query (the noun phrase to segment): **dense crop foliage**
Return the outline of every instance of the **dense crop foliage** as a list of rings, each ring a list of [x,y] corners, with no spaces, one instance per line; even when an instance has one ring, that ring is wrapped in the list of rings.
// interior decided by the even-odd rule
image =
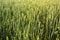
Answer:
[[[13,1],[8,1],[4,0],[6,1],[0,1],[0,40],[60,40],[60,6],[58,1],[54,1],[53,0],[51,1],[47,1],[49,2],[45,1],[44,2],[37,0],[33,0],[27,1],[29,0],[25,0],[15,1],[17,2]],[[43,3],[40,3],[41,2]]]

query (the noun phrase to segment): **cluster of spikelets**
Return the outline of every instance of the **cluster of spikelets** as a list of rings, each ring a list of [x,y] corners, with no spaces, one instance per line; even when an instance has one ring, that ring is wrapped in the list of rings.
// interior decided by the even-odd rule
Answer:
[[[45,5],[39,5],[35,3],[34,4],[30,1],[31,2],[22,1],[20,2],[5,2],[7,3],[3,2],[0,2],[0,40],[60,40],[60,6],[57,4],[48,4],[48,3]]]

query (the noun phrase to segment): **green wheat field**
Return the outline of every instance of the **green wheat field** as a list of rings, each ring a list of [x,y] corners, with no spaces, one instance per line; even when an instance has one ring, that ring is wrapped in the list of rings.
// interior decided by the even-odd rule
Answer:
[[[60,40],[60,0],[0,0],[0,40]]]

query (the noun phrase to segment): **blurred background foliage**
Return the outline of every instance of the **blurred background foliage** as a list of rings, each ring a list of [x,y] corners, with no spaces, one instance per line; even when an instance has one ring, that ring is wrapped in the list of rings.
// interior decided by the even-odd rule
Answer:
[[[58,0],[16,0],[18,1],[14,0],[0,0],[0,40],[60,40],[60,2],[59,4],[60,1]]]

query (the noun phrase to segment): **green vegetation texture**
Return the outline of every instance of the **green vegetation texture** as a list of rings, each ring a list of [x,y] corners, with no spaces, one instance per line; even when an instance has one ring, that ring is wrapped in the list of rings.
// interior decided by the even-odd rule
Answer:
[[[9,0],[11,1],[7,0],[0,0],[0,40],[60,40],[60,2],[59,4],[60,1],[58,0],[17,0],[19,1],[15,0]]]

